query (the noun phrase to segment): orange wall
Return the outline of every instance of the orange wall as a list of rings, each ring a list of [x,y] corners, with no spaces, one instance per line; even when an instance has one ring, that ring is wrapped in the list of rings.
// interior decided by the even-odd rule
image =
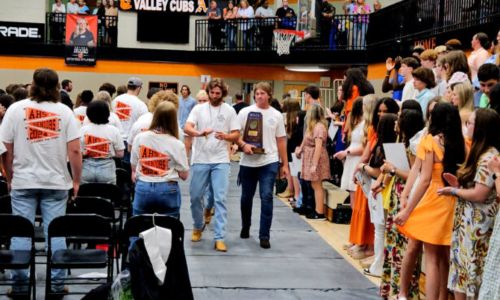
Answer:
[[[190,76],[198,77],[204,74],[209,74],[213,77],[249,79],[270,80],[296,81],[319,82],[320,73],[301,73],[286,71],[284,67],[278,66],[240,65],[221,65],[170,63],[148,62],[98,61],[95,67],[84,67],[66,66],[63,58],[47,58],[4,56],[0,56],[0,69],[33,70],[42,67],[48,67],[57,71],[76,72],[108,73],[127,74],[161,75]]]

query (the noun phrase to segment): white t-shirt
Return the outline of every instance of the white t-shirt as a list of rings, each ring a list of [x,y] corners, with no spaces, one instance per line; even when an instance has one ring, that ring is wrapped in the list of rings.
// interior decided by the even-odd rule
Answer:
[[[113,126],[117,128],[121,134],[122,130],[123,131],[119,117],[113,112],[110,112],[110,115],[108,119],[108,124]],[[88,117],[85,117],[85,118],[82,125],[86,125],[91,124],[91,123]]]
[[[281,113],[272,107],[265,109],[258,108],[255,104],[242,109],[238,115],[238,120],[242,130],[244,132],[248,115],[251,112],[258,112],[262,114],[263,124],[263,131],[262,135],[263,139],[263,147],[265,151],[265,154],[258,154],[248,155],[243,152],[239,165],[251,167],[258,167],[279,161],[279,156],[276,138],[286,136],[286,132],[283,117]]]
[[[1,133],[2,138],[5,143],[13,143],[13,170],[12,189],[44,189],[67,190],[72,189],[72,181],[67,166],[67,143],[79,138],[79,125],[72,112],[67,106],[61,103],[47,102],[38,103],[29,99],[25,99],[11,105],[7,111],[2,122]]]
[[[113,110],[118,116],[121,122],[122,128],[122,132],[121,132],[123,140],[127,140],[128,135],[131,128],[134,122],[142,115],[148,112],[146,104],[136,96],[127,94],[122,94],[114,99],[112,103]]]
[[[185,171],[189,170],[186,151],[184,144],[171,135],[165,134],[159,134],[149,130],[137,135],[133,142],[131,154],[131,164],[136,166],[136,178],[142,181],[151,182],[177,181],[179,178],[178,171]]]
[[[148,130],[152,122],[153,117],[153,113],[149,112],[145,114],[139,117],[139,118],[133,125],[129,133],[127,140],[128,145],[132,145],[135,138],[139,133]],[[184,140],[184,134],[181,128],[179,126],[178,130],[179,138],[180,142]]]
[[[215,139],[215,131],[222,131],[226,133],[236,130],[240,130],[240,127],[235,110],[229,105],[223,102],[219,107],[214,107],[207,102],[202,104],[196,105],[192,110],[187,120],[188,123],[194,124],[196,130],[200,131],[207,128],[212,128],[214,132],[206,136],[194,137],[192,159],[192,163],[210,164],[215,163],[229,163],[229,155],[227,141]]]
[[[68,1],[67,6],[67,13],[70,14],[76,14],[78,13],[80,9],[78,4],[76,3],[69,3]]]
[[[125,149],[125,146],[118,129],[112,125],[106,124],[92,124],[84,125],[80,130],[80,134],[82,154],[87,157],[97,159],[110,158],[115,157],[116,151],[120,151]]]
[[[132,145],[135,138],[139,133],[143,132],[148,130],[152,122],[153,114],[150,112],[147,113],[139,117],[135,123],[132,126],[127,139],[127,144]]]
[[[274,17],[275,15],[275,14],[272,8],[268,7],[267,9],[261,6],[259,7],[258,7],[255,13],[255,16],[258,17]]]
[[[74,112],[75,117],[76,117],[80,124],[84,124],[83,123],[86,117],[86,113],[87,107],[85,106],[80,106],[76,108],[75,108],[73,112]]]
[[[418,93],[414,86],[414,79],[409,80],[411,81],[406,82],[403,89],[402,100],[403,101],[405,101],[411,99],[415,100],[416,96]]]

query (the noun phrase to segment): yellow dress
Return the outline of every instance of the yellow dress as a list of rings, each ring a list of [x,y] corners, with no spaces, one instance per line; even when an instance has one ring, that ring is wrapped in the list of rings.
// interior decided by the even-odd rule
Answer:
[[[440,162],[435,162],[433,165],[431,181],[427,190],[418,204],[410,215],[404,226],[398,226],[400,232],[409,237],[429,244],[449,246],[451,243],[456,197],[452,196],[441,196],[437,194],[437,190],[445,186],[442,178],[443,166],[441,162],[444,156],[444,152],[430,134],[423,138],[417,149],[417,157],[424,161],[426,153],[433,152]]]

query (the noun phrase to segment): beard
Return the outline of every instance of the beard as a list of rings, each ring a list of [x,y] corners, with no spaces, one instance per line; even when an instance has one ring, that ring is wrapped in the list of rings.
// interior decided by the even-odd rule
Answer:
[[[223,102],[223,98],[222,97],[220,98],[213,98],[209,97],[210,104],[213,106],[218,106]]]

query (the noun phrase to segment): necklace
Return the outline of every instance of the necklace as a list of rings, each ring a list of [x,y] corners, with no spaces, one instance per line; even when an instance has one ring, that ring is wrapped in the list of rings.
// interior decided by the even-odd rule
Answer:
[[[208,103],[210,119],[210,128],[211,126],[213,130],[214,125],[212,117],[212,105],[209,103]],[[218,107],[216,118],[216,120],[218,120],[221,112],[222,104],[222,102]]]

